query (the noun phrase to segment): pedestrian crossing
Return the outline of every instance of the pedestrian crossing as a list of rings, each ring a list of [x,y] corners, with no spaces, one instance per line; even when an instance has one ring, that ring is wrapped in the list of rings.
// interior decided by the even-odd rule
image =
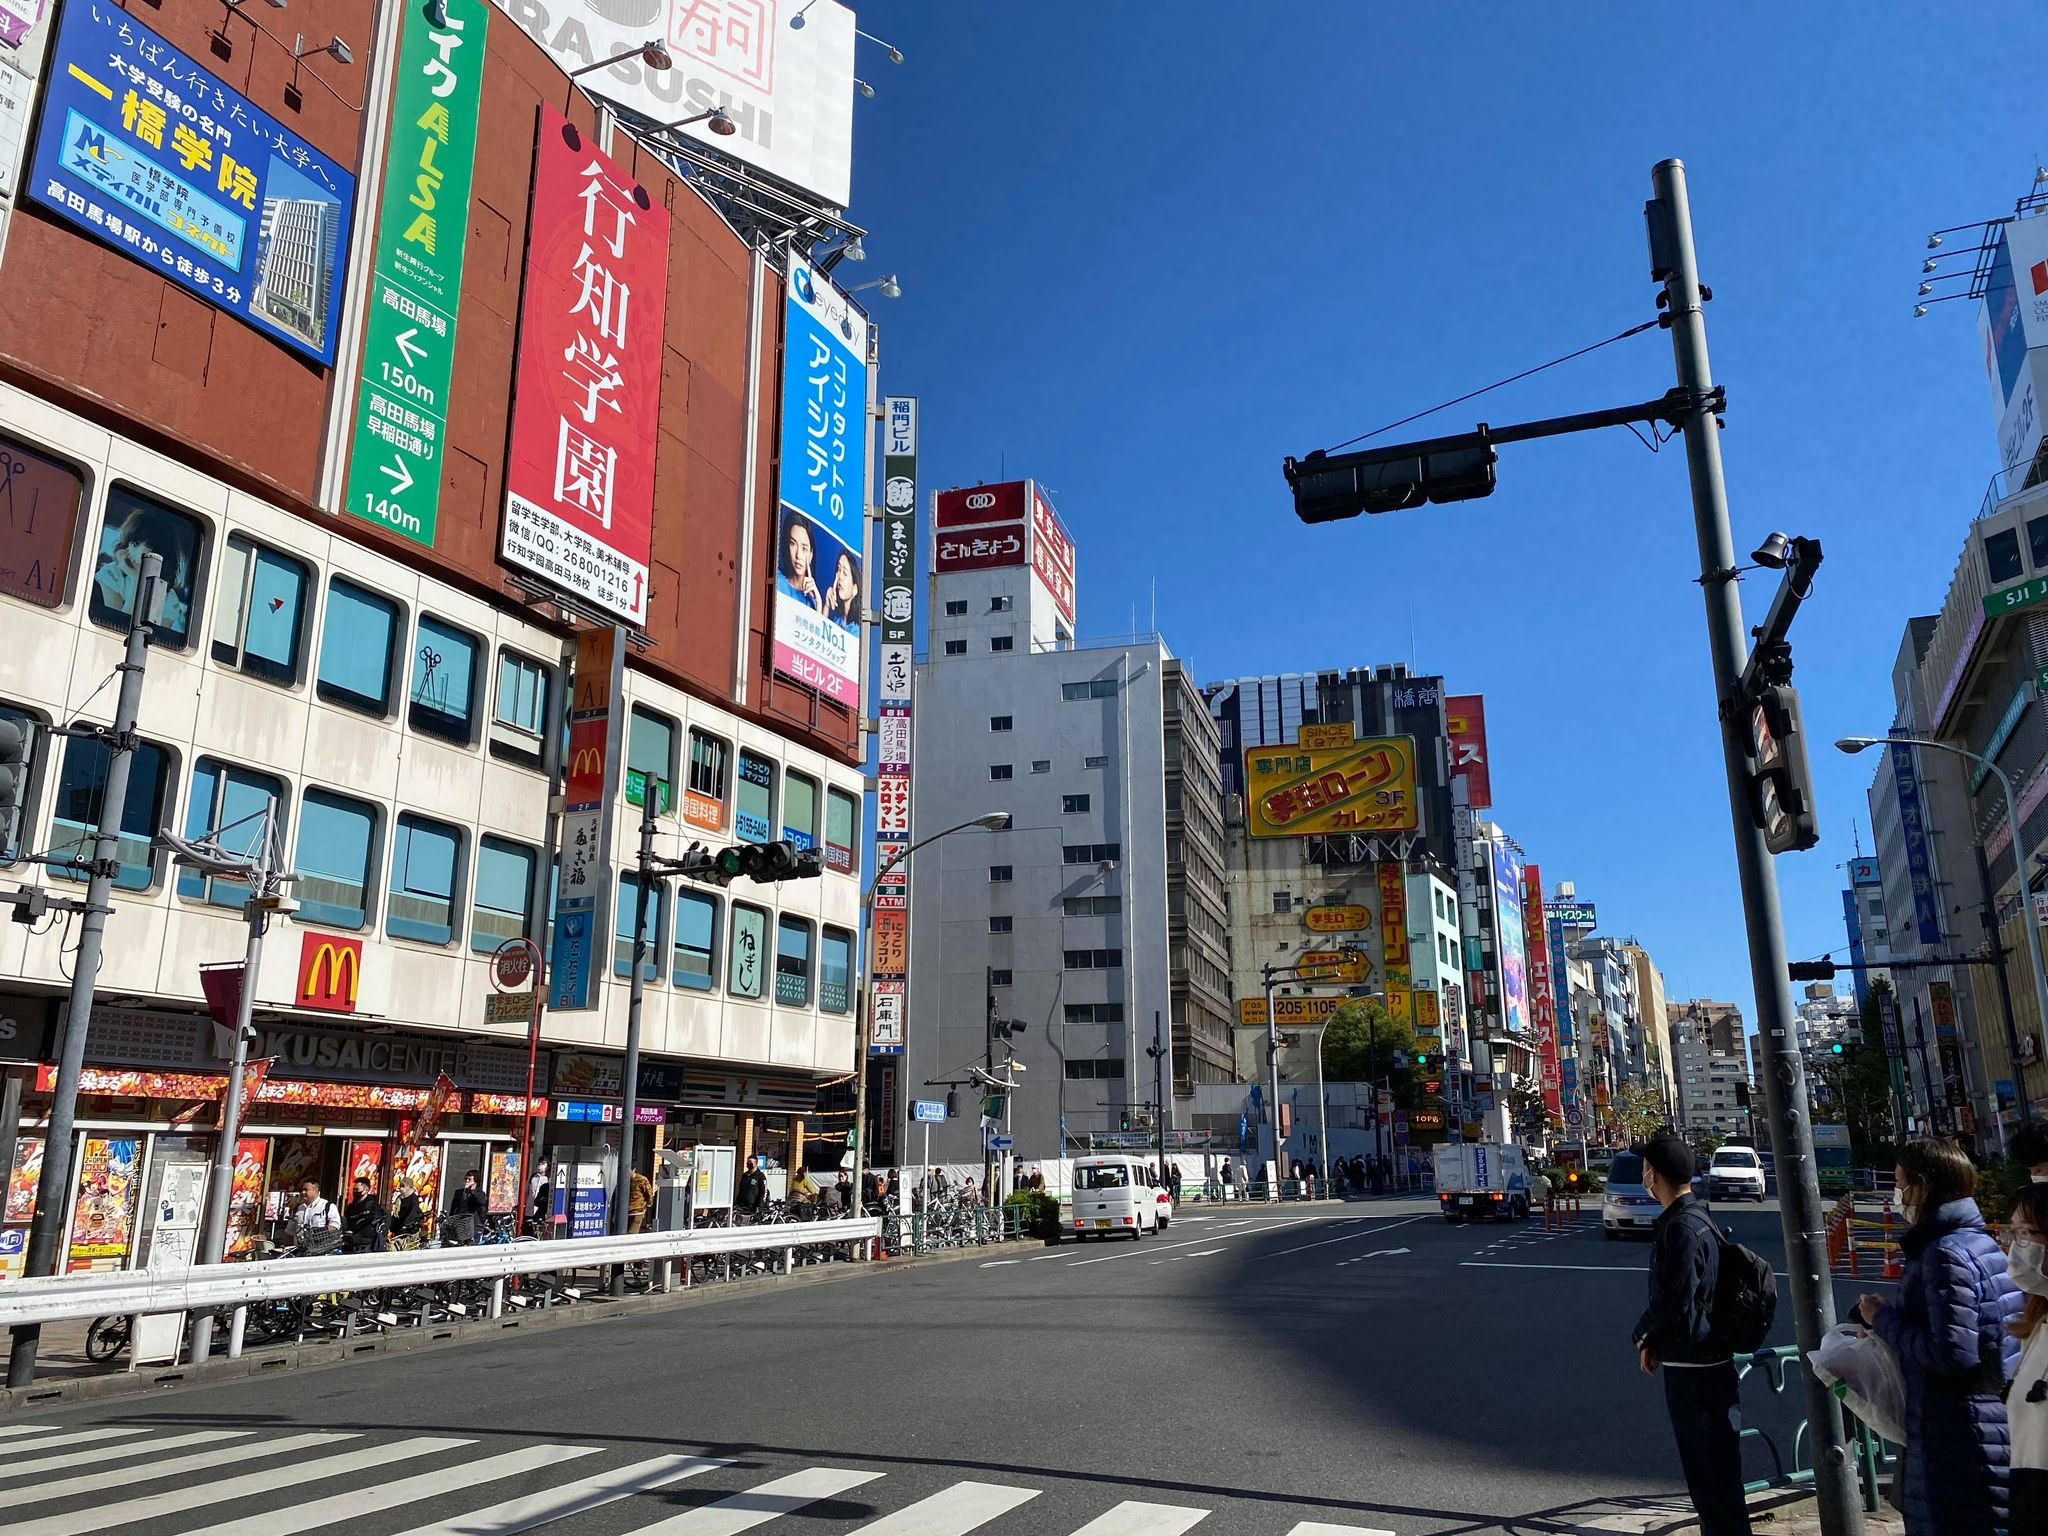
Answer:
[[[737,1536],[807,1536],[827,1531],[883,1536],[1181,1536],[1209,1522],[1214,1510],[1197,1504],[1123,1499],[1083,1482],[1079,1495],[1095,1507],[1075,1510],[1075,1488],[1042,1503],[1047,1487],[967,1478],[930,1490],[928,1468],[906,1474],[842,1465],[769,1466],[757,1459],[675,1453],[649,1456],[598,1442],[486,1441],[453,1435],[152,1423],[80,1427],[50,1424],[0,1424],[0,1526],[11,1536],[298,1536],[311,1531],[382,1536]],[[1277,1518],[1270,1536],[1394,1536],[1367,1526]]]

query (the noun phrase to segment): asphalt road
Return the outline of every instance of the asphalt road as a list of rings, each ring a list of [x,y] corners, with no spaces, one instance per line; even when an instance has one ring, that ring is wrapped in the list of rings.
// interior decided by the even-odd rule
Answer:
[[[760,1528],[766,1535],[987,1536],[1329,1536],[1366,1529],[1415,1536],[1545,1522],[1550,1529],[1646,1530],[1670,1522],[1680,1484],[1657,1383],[1638,1374],[1628,1336],[1647,1285],[1644,1244],[1602,1241],[1591,1206],[1575,1231],[1453,1226],[1416,1203],[1189,1212],[1166,1233],[1138,1242],[1024,1248],[819,1284],[768,1284],[688,1308],[610,1315],[604,1322],[0,1421],[0,1526],[13,1536],[332,1530],[360,1536],[396,1533],[713,1536]],[[1746,1242],[1778,1255],[1775,1212],[1748,1206],[1727,1218]],[[1751,1391],[1751,1418],[1785,1434],[1797,1407]]]

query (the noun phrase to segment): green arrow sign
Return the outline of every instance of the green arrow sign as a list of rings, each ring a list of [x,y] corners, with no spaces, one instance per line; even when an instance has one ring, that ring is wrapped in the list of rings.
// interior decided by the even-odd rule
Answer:
[[[433,27],[421,6],[405,6],[370,289],[345,503],[347,511],[428,546],[433,545],[442,478],[447,407],[473,173],[489,4],[485,0],[448,0],[446,28]]]

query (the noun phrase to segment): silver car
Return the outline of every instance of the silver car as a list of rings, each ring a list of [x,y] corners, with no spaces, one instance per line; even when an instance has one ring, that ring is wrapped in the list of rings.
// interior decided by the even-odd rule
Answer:
[[[1638,1153],[1617,1153],[1608,1172],[1602,1214],[1604,1238],[1611,1240],[1623,1232],[1649,1232],[1662,1208],[1643,1184],[1643,1160]]]

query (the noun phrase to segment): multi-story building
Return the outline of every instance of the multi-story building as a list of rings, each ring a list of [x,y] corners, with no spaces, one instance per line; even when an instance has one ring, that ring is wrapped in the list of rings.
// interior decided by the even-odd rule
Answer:
[[[1157,636],[1079,647],[1072,641],[1073,586],[1052,590],[1018,544],[1015,563],[957,565],[941,539],[931,582],[931,655],[917,667],[912,837],[921,837],[996,810],[1010,813],[1008,831],[944,839],[912,859],[907,1081],[967,1081],[967,1069],[1012,1055],[1026,1070],[1008,1109],[1016,1154],[1028,1158],[1146,1138],[1153,1114],[1186,1131],[1176,1099],[1233,1076],[1231,985],[1223,870],[1224,822],[1213,724],[1191,677]],[[933,1128],[933,1158],[974,1161],[983,1155],[978,1120],[968,1115]],[[1018,1029],[997,1046],[990,1018]]]
[[[1642,1014],[1636,967],[1631,955],[1632,940],[1589,934],[1578,941],[1577,954],[1590,967],[1595,1012],[1591,1028],[1597,1052],[1603,1039],[1610,1066],[1610,1081],[1617,1096],[1624,1087],[1649,1085],[1649,1041]]]
[[[1668,1113],[1675,1116],[1679,1105],[1675,1058],[1671,1045],[1666,994],[1663,977],[1646,949],[1635,941],[1626,941],[1625,952],[1634,972],[1637,1007],[1644,1044],[1646,1082],[1658,1094]]]
[[[367,95],[375,122],[417,123],[433,96],[395,66],[400,38],[437,25],[427,10],[338,0],[320,18],[356,50],[318,61],[326,89],[298,94],[272,53],[218,84],[238,127],[195,125],[200,148],[261,141],[270,171],[220,161],[208,195],[246,208],[242,257],[179,258],[167,242],[39,174],[6,219],[0,289],[0,707],[30,738],[25,806],[6,876],[60,899],[83,894],[78,867],[28,862],[80,849],[103,813],[109,747],[59,726],[108,724],[145,560],[162,561],[103,959],[89,1016],[64,1018],[74,926],[0,924],[0,1067],[25,1087],[23,1124],[0,1126],[0,1167],[36,1150],[60,1031],[85,1031],[81,1139],[50,1158],[105,1158],[127,1174],[127,1210],[92,1210],[66,1237],[73,1267],[132,1264],[160,1168],[207,1155],[227,1068],[207,1002],[211,972],[244,956],[243,889],[170,862],[160,831],[251,849],[267,815],[298,909],[272,926],[249,989],[266,1073],[243,1127],[236,1221],[308,1175],[332,1193],[404,1166],[424,1192],[477,1169],[501,1209],[518,1206],[522,1130],[550,1155],[617,1147],[635,901],[633,832],[654,799],[657,851],[781,839],[824,852],[820,879],[663,889],[648,900],[638,1146],[722,1145],[792,1163],[815,1133],[818,1085],[853,1071],[862,779],[859,682],[797,676],[774,661],[778,483],[786,382],[778,361],[807,294],[853,335],[861,320],[765,213],[753,219],[620,126],[515,26],[454,54],[470,104],[433,143],[441,189],[436,294],[398,294],[370,267],[384,218],[355,192]],[[601,325],[620,366],[582,381],[640,426],[604,444],[605,410],[562,461],[563,420],[516,415],[547,391],[515,362],[523,298],[561,290],[578,242],[527,237],[601,205],[616,218],[601,244],[656,275]],[[65,16],[138,36],[131,71],[212,58],[220,14],[193,0],[141,12],[73,7]],[[607,586],[580,560],[542,572],[504,546],[509,503],[536,495],[592,549],[638,567],[638,582]],[[518,937],[550,957],[531,1098],[524,1005],[495,998],[492,951]],[[288,324],[257,294],[259,243],[273,277],[291,270]],[[405,306],[407,351],[367,354],[381,316]],[[864,350],[845,378],[852,445],[864,439]],[[404,410],[369,403],[380,360],[408,380]],[[573,143],[581,206],[555,162],[535,172],[546,138]],[[859,546],[867,488],[858,476],[833,493]],[[601,460],[605,520],[573,514],[561,487],[588,493]],[[401,1127],[431,1103],[437,1130],[401,1157]],[[176,179],[178,162],[137,138],[122,151]],[[315,176],[337,191],[314,211],[293,187]],[[387,209],[414,227],[404,179]]]
[[[1879,859],[1859,854],[1849,861],[1850,883],[1842,895],[1855,1004],[1861,1010],[1870,995],[1871,982],[1881,978],[1892,986],[1890,973],[1884,964],[1889,957],[1889,923],[1885,908],[1884,881]]]
[[[1680,1129],[1694,1140],[1711,1135],[1723,1139],[1749,1136],[1751,1123],[1747,1105],[1749,1074],[1744,1054],[1716,1049],[1709,1029],[1688,1016],[1674,1024],[1674,1048],[1679,1096]]]

